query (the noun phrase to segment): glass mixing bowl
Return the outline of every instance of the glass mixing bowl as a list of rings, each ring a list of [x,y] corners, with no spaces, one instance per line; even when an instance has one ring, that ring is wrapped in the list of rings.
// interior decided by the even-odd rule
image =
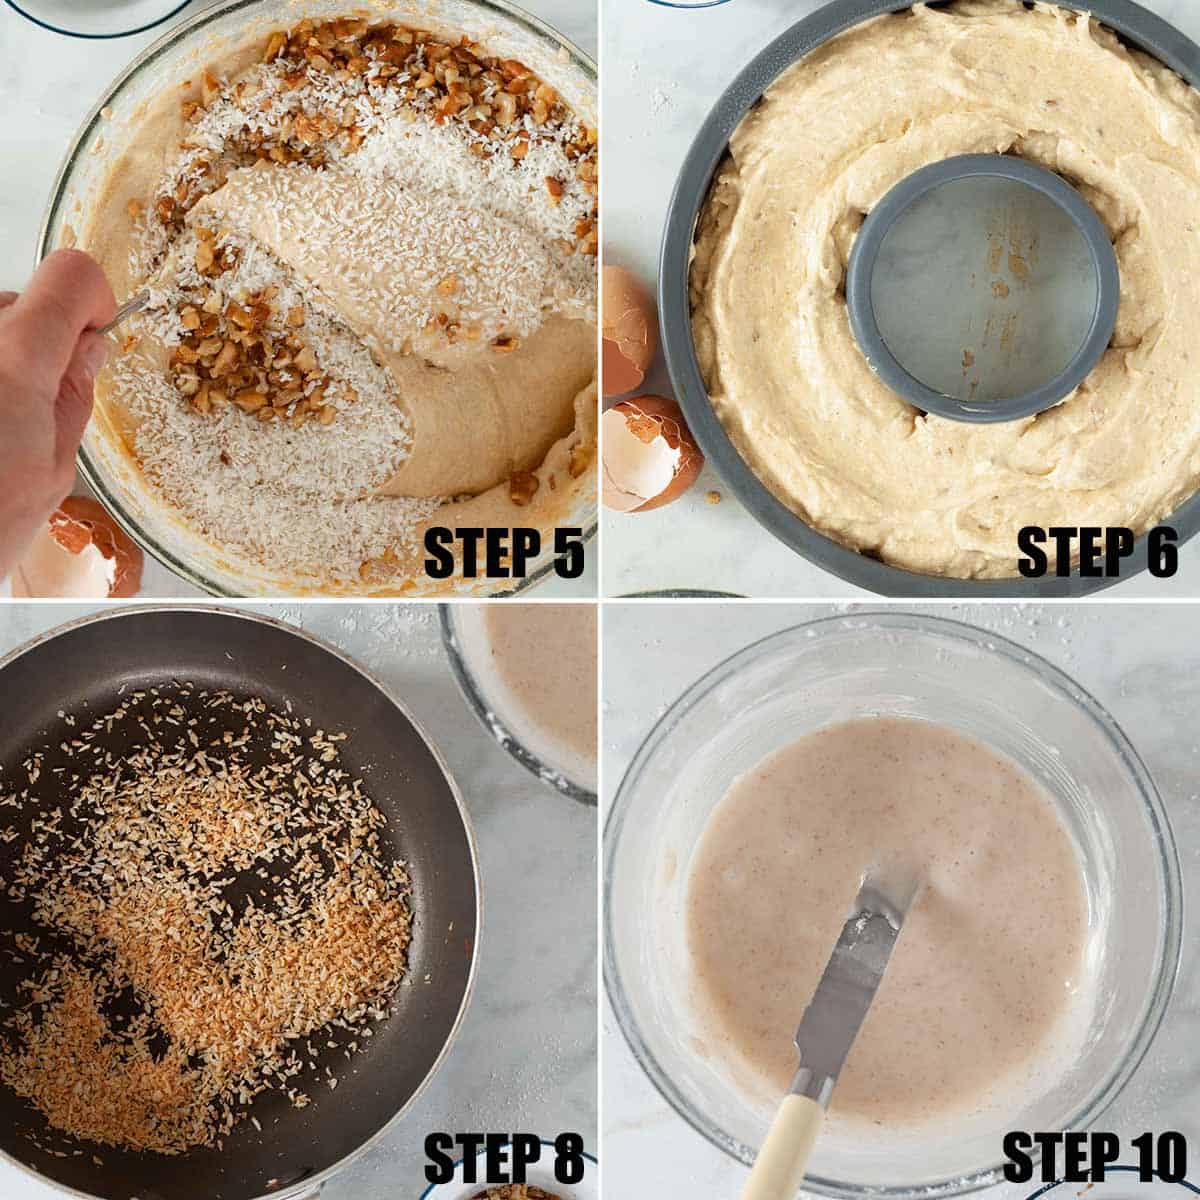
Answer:
[[[984,631],[945,619],[890,613],[836,617],[786,630],[747,647],[696,682],[653,728],[625,773],[605,830],[605,978],[618,1022],[638,1061],[675,1111],[720,1149],[749,1165],[773,1115],[739,1093],[719,1066],[701,1055],[686,991],[688,972],[681,906],[692,852],[711,811],[736,779],[776,750],[817,727],[859,716],[886,714],[935,721],[983,741],[1017,762],[1049,792],[1080,853],[1089,910],[1088,960],[1096,998],[1082,1045],[1049,1089],[1029,1095],[1002,1129],[995,1118],[945,1122],[950,1135],[819,1140],[804,1187],[829,1196],[937,1197],[954,1195],[1000,1181],[1003,1128],[1045,1129],[1088,1128],[1128,1081],[1159,1027],[1174,982],[1181,946],[1181,888],[1175,843],[1156,787],[1125,736],[1100,705],[1067,676],[1029,651]]]
[[[485,605],[443,603],[440,607],[440,625],[443,644],[455,679],[468,705],[485,728],[507,753],[540,780],[572,799],[591,806],[597,803],[595,771],[585,777],[585,764],[578,764],[573,772],[562,764],[554,761],[551,753],[534,747],[532,737],[520,737],[517,732],[526,721],[518,715],[508,712],[511,702],[504,697],[502,687],[488,681],[488,674],[480,662],[489,653],[481,618]]]
[[[147,31],[165,22],[186,8],[189,0],[93,0],[89,3],[81,3],[77,0],[6,0],[10,8],[33,23],[51,32],[79,38],[100,40],[129,36]]]
[[[306,0],[301,13],[293,0],[225,0],[196,12],[141,53],[101,97],[84,122],[61,167],[43,223],[38,246],[38,259],[88,229],[90,212],[101,197],[111,162],[139,140],[139,120],[148,102],[195,75],[229,46],[294,24],[302,16],[317,19],[360,13],[377,21],[391,20],[449,34],[465,34],[501,56],[519,58],[554,87],[589,125],[599,122],[596,63],[553,28],[506,0],[406,0],[365,4],[349,0]],[[99,410],[88,428],[79,457],[80,471],[99,499],[141,547],[193,585],[219,596],[294,595],[297,589],[261,565],[231,555],[212,544],[152,492],[112,424]],[[522,591],[546,577],[553,568],[554,552],[548,546],[522,581],[457,581],[455,595],[503,594]],[[562,524],[580,528],[589,542],[597,527],[595,462],[581,477],[577,497]],[[445,593],[448,585],[431,581],[403,589],[407,597]]]

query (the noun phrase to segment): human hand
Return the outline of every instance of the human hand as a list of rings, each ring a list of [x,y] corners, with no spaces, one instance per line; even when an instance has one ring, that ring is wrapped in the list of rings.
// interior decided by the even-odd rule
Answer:
[[[111,320],[117,305],[102,270],[86,253],[61,249],[46,256],[22,294],[0,292],[0,579],[8,576],[33,538],[74,485],[76,454],[92,410],[94,380],[107,358],[106,339],[90,331]]]

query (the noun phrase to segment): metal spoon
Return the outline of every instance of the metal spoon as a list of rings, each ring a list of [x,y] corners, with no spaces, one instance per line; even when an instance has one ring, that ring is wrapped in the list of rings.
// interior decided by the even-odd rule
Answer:
[[[112,319],[107,323],[93,331],[97,334],[102,336],[111,332],[130,316],[144,307],[149,301],[149,293],[146,289],[135,294],[135,295],[118,308]]]

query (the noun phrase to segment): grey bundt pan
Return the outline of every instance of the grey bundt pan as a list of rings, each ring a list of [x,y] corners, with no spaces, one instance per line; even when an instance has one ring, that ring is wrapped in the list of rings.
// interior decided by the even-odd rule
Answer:
[[[658,298],[664,356],[678,402],[705,455],[750,513],[786,546],[847,582],[881,595],[912,598],[960,597],[967,599],[1081,597],[1108,588],[1120,580],[1082,577],[1076,572],[1065,578],[976,580],[924,575],[902,570],[848,548],[815,530],[773,496],[740,456],[712,409],[693,346],[688,295],[688,272],[695,225],[714,173],[726,152],[730,136],[764,92],[784,70],[834,36],[868,19],[913,7],[912,0],[835,0],[781,34],[748,63],[712,108],[688,151],[671,199],[660,254]],[[1162,62],[1200,89],[1200,48],[1171,24],[1130,0],[1056,0],[1061,7],[1085,11],[1133,45]],[[1163,522],[1177,530],[1181,545],[1200,529],[1200,496],[1197,492]],[[1121,575],[1124,580],[1145,570],[1149,562],[1146,538],[1140,538]]]

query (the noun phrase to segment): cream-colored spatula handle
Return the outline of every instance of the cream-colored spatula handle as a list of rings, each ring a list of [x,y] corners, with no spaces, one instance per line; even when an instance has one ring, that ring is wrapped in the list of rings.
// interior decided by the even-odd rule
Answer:
[[[824,1119],[824,1109],[815,1101],[805,1096],[790,1094],[783,1100],[760,1151],[741,1195],[741,1200],[793,1200],[803,1181],[809,1157]]]

